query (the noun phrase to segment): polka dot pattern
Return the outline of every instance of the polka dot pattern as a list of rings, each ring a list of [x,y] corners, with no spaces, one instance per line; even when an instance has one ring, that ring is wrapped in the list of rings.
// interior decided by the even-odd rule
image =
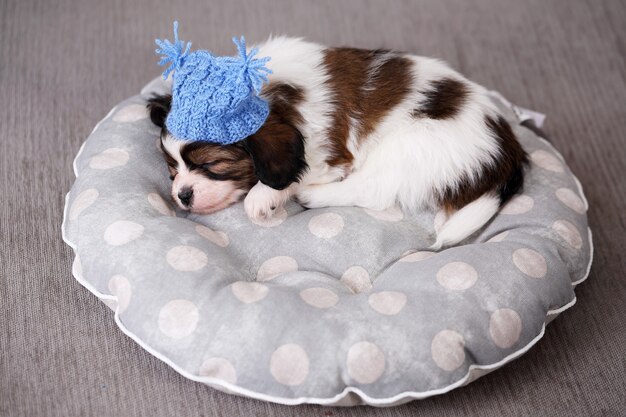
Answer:
[[[371,307],[380,314],[387,315],[396,315],[405,307],[407,300],[407,296],[403,293],[395,291],[381,291],[370,295],[368,301]]]
[[[451,262],[442,267],[437,273],[437,280],[444,288],[451,290],[460,291],[465,290],[473,286],[478,279],[478,275],[475,269],[470,265],[464,262]]]
[[[130,302],[132,292],[131,285],[128,279],[121,275],[115,275],[108,281],[108,288],[111,294],[117,296],[118,313],[120,314],[124,312],[128,306]]]
[[[272,353],[270,361],[270,372],[274,379],[281,384],[289,386],[297,386],[303,383],[309,373],[309,358],[306,352],[300,345],[289,343],[281,346]]]
[[[229,361],[220,357],[212,357],[203,361],[199,370],[199,375],[203,377],[210,377],[219,379],[232,384],[236,384],[237,380],[237,374],[235,369]]]
[[[585,205],[582,199],[575,192],[570,189],[566,188],[558,188],[555,193],[559,201],[569,208],[580,214],[584,214],[586,210]]]
[[[500,211],[500,214],[511,215],[518,215],[523,214],[528,212],[532,209],[534,205],[534,201],[531,197],[524,195],[519,195],[512,198],[509,202],[504,205]]]
[[[582,238],[580,233],[572,223],[568,221],[564,220],[559,220],[553,223],[552,228],[560,237],[564,239],[567,244],[576,249],[582,248],[583,243]]]
[[[511,309],[504,308],[495,311],[490,317],[489,328],[490,335],[494,343],[500,348],[507,349],[513,346],[519,340],[522,329],[522,322],[518,313]]]
[[[327,309],[335,306],[339,302],[339,297],[333,292],[327,289],[319,287],[314,288],[309,288],[301,291],[300,296],[306,303],[314,307],[321,309]]]
[[[295,259],[288,256],[277,256],[265,261],[260,267],[257,273],[257,281],[269,281],[283,274],[299,270],[298,269],[298,265]]]
[[[95,202],[99,195],[98,190],[94,188],[90,188],[80,193],[75,199],[72,204],[70,208],[69,215],[69,220],[76,220],[81,213]]]
[[[175,212],[171,206],[157,193],[150,193],[147,198],[150,205],[161,214],[167,216],[174,216]]]
[[[532,162],[541,168],[549,171],[554,172],[560,173],[564,171],[563,165],[555,156],[548,152],[543,150],[538,150],[531,153],[530,158]]]
[[[110,148],[95,156],[90,160],[89,165],[91,168],[99,170],[106,170],[115,168],[123,166],[127,164],[130,158],[129,154],[126,150],[119,148]]]
[[[214,244],[221,247],[225,247],[229,245],[229,239],[227,234],[223,232],[219,231],[215,231],[205,226],[201,225],[196,225],[196,232],[201,236],[208,240]]]
[[[335,237],[341,232],[344,226],[343,218],[339,215],[334,213],[324,213],[313,217],[309,222],[308,226],[311,233],[319,238],[328,239]]]
[[[208,256],[201,250],[192,246],[181,245],[172,248],[167,252],[166,259],[168,264],[177,271],[190,272],[199,270],[206,266],[208,262]]]
[[[397,222],[403,219],[404,215],[401,209],[396,206],[394,206],[384,210],[378,210],[364,209],[365,212],[372,217],[378,220],[390,222]]]
[[[120,109],[113,117],[113,122],[124,123],[130,123],[145,119],[148,117],[148,112],[146,106],[143,104],[130,104]]]
[[[199,313],[198,309],[194,303],[188,300],[182,299],[177,299],[169,302],[160,309],[158,317],[158,326],[162,333],[173,339],[181,339],[192,334],[196,328],[199,320]]]
[[[122,221],[117,221],[108,226],[104,234],[104,239],[109,245],[118,246],[124,245],[141,237],[144,231],[144,227],[136,222],[121,220]]]
[[[385,370],[385,356],[381,349],[376,345],[367,341],[361,341],[351,346],[347,355],[347,369],[350,376],[353,380],[360,384],[371,384],[377,381],[383,374]]]
[[[356,294],[369,291],[372,287],[372,285],[369,274],[363,267],[359,266],[352,266],[345,271],[342,276],[340,281],[354,293]]]
[[[232,292],[237,299],[242,302],[248,304],[254,303],[259,301],[265,298],[269,291],[268,286],[255,282],[237,281],[231,285]]]
[[[521,248],[513,252],[513,262],[518,269],[529,277],[536,278],[543,278],[547,273],[547,264],[544,257],[536,251],[526,248]]]
[[[249,221],[241,202],[211,215],[197,215],[180,209],[171,201],[165,170],[136,171],[137,166],[164,160],[155,146],[159,130],[148,121],[142,97],[113,109],[103,127],[86,143],[74,166],[78,179],[67,200],[64,236],[83,260],[76,256],[72,273],[88,288],[97,288],[108,304],[121,314],[119,323],[136,335],[151,335],[145,342],[186,374],[222,389],[296,398],[328,398],[351,384],[376,399],[417,390],[414,379],[427,380],[422,386],[433,390],[446,388],[459,381],[479,357],[481,365],[495,367],[501,360],[523,351],[536,337],[545,317],[532,308],[548,305],[556,308],[571,299],[571,287],[563,275],[572,270],[571,282],[580,282],[590,253],[586,221],[587,202],[563,160],[541,141],[521,140],[533,153],[523,195],[516,195],[486,227],[468,239],[471,244],[430,252],[434,229],[440,231],[446,220],[446,211],[404,214],[397,206],[381,211],[352,207],[333,207],[307,210],[293,203],[276,209],[271,218]],[[512,297],[498,290],[503,283],[512,283],[525,297]],[[352,392],[344,404],[368,400]],[[470,369],[470,380],[490,370]],[[532,234],[518,229],[533,226]],[[522,135],[531,132],[526,129],[515,129]],[[553,319],[562,308],[548,314]]]
[[[456,331],[448,330],[443,330],[435,335],[431,344],[431,354],[434,361],[439,368],[450,372],[459,368],[465,362],[465,342],[463,336]]]

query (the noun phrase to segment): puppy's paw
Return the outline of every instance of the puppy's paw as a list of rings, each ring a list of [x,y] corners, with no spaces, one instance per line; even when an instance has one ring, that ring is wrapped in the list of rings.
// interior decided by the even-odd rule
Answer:
[[[309,185],[307,186],[303,186],[298,189],[294,199],[302,206],[306,208],[319,208],[328,206],[324,201],[320,191],[321,185]]]
[[[284,190],[275,190],[259,182],[250,190],[244,200],[244,208],[249,218],[255,220],[265,220],[271,218],[278,207],[282,206],[288,197],[288,191]]]

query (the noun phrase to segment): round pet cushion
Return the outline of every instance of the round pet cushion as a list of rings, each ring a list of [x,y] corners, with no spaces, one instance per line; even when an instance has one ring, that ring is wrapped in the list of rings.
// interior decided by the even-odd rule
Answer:
[[[542,337],[547,322],[575,303],[574,286],[587,277],[593,251],[586,218],[587,205],[579,184],[555,149],[521,124],[518,115],[501,100],[497,100],[531,158],[523,193],[513,198],[486,227],[458,246],[435,253],[427,251],[444,216],[428,212],[408,217],[395,207],[381,212],[348,206],[306,210],[292,202],[265,222],[250,222],[241,203],[213,215],[200,216],[177,210],[170,199],[170,185],[165,162],[159,148],[159,129],[150,122],[145,106],[150,94],[168,89],[165,83],[155,80],[138,95],[119,104],[96,127],[79,152],[73,167],[77,178],[67,198],[63,229],[64,240],[76,251],[73,273],[78,281],[113,308],[117,325],[140,345],[185,376],[227,392],[285,404],[312,403],[335,405],[392,405],[445,392],[468,383],[523,354]]]

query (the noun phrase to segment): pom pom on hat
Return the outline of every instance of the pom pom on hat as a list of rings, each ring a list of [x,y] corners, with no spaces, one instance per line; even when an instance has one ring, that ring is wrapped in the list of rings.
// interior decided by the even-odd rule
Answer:
[[[162,56],[159,65],[169,65],[162,75],[166,78],[173,70],[172,106],[166,121],[167,129],[180,140],[206,141],[221,144],[231,144],[246,138],[256,132],[263,124],[269,113],[268,103],[258,95],[271,72],[265,65],[271,58],[254,58],[259,51],[256,47],[247,54],[244,36],[233,39],[238,51],[238,57],[216,57],[207,51],[201,50],[188,53],[191,45],[178,39],[178,23],[174,21],[174,43],[167,40],[155,40],[159,48],[155,51]]]

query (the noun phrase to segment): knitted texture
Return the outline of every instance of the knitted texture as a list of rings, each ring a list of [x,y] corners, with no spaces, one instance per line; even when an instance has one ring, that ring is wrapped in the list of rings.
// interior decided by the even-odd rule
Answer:
[[[247,54],[244,37],[232,39],[238,50],[238,57],[217,57],[204,50],[200,50],[189,53],[191,44],[178,40],[178,22],[174,22],[174,43],[167,40],[155,40],[158,46],[157,53],[162,55],[159,65],[169,65],[162,75],[166,78],[173,71],[172,106],[165,123],[170,133],[181,140],[206,141],[221,144],[231,144],[246,138],[257,131],[265,121],[269,113],[268,103],[258,96],[264,82],[268,82],[267,75],[272,72],[264,66],[270,59],[269,57],[258,59],[254,58],[258,51],[255,47]]]

